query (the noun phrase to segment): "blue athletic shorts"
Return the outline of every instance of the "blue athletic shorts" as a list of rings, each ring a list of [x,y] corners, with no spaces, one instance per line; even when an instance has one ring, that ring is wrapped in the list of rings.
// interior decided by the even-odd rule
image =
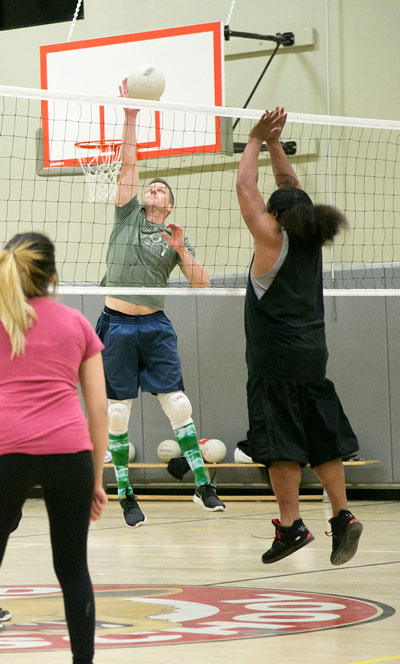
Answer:
[[[142,391],[155,394],[174,392],[184,389],[181,371],[181,364],[177,348],[177,337],[172,325],[162,310],[148,315],[124,316],[114,316],[103,311],[97,323],[96,332],[104,344],[103,361],[106,380],[107,398],[121,400],[137,398],[140,386]]]

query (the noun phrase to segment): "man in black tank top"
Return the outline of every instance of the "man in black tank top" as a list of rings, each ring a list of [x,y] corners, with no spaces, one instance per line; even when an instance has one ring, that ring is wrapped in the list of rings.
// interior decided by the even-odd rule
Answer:
[[[301,519],[299,511],[299,489],[303,465],[309,464],[314,468],[331,502],[332,553],[330,559],[333,565],[345,564],[356,552],[363,525],[348,510],[342,457],[358,451],[358,443],[336,393],[333,383],[326,378],[327,351],[325,333],[322,276],[322,246],[331,240],[346,222],[342,214],[331,206],[315,205],[302,189],[279,141],[287,116],[282,107],[270,112],[266,111],[251,132],[238,169],[237,190],[242,216],[254,239],[254,254],[249,275],[245,304],[246,356],[248,370],[247,397],[248,404],[250,453],[253,460],[268,466],[271,485],[280,509],[280,519],[274,519],[275,537],[271,548],[262,555],[262,562],[267,563],[278,561],[311,542],[314,538]],[[277,189],[265,204],[257,185],[258,173],[258,157],[263,141],[267,142]]]

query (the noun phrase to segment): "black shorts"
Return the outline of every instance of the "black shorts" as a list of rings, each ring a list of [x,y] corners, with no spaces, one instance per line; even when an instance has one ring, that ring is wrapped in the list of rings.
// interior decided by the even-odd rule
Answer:
[[[250,454],[254,462],[262,463],[266,465],[273,461],[294,461],[303,466],[309,464],[313,467],[335,459],[352,454],[358,450],[358,441],[344,412],[332,382],[327,379],[318,382],[306,383],[279,381],[269,381],[256,376],[249,376],[247,387],[247,395],[249,418],[249,430]]]

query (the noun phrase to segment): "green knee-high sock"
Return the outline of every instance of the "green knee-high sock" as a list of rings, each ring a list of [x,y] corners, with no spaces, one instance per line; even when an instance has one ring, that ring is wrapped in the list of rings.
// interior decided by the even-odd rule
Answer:
[[[194,475],[196,485],[199,486],[210,482],[210,480],[204,465],[198,443],[196,429],[193,421],[180,428],[174,430],[176,439]]]
[[[112,457],[118,489],[118,496],[120,500],[125,497],[126,494],[133,494],[133,491],[129,483],[129,471],[128,467],[129,459],[129,444],[128,433],[126,432],[122,434],[116,435],[109,433],[109,447]]]

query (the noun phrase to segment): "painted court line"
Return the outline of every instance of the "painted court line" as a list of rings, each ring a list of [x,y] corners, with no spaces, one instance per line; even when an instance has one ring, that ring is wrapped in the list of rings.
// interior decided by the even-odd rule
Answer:
[[[396,655],[398,656],[391,656],[377,659],[373,659],[354,662],[353,662],[349,664],[375,664],[381,662],[386,662],[400,659],[400,655]]]

